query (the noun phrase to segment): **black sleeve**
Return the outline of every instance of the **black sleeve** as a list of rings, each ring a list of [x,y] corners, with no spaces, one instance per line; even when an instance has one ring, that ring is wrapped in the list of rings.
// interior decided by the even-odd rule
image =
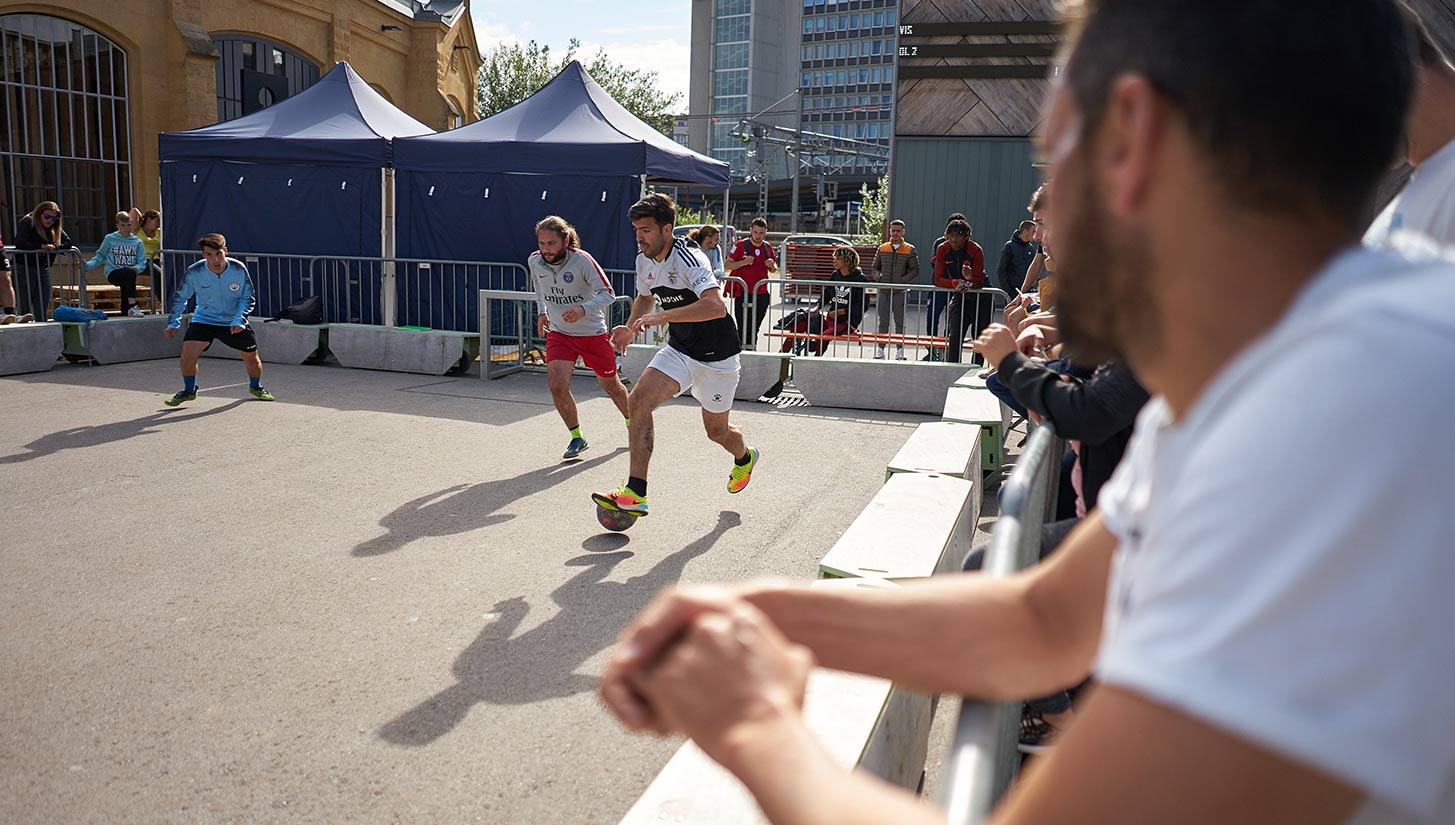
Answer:
[[[61,236],[61,243],[58,248],[67,249],[75,248],[75,245],[68,234],[62,229]]]
[[[1009,242],[1002,248],[1002,253],[999,259],[996,273],[998,284],[1002,286],[1009,283],[1010,273],[1013,267],[1012,256],[1012,249]]]
[[[1056,372],[1016,352],[1003,359],[997,375],[999,380],[1008,387],[1014,397],[1029,409],[1053,423],[1059,436],[1098,445],[1134,424],[1137,414],[1150,396],[1125,365],[1116,364],[1098,370],[1088,379],[1063,381]]]
[[[19,225],[14,240],[14,244],[17,249],[28,250],[38,250],[42,244],[38,234],[31,223],[27,221],[22,221]]]

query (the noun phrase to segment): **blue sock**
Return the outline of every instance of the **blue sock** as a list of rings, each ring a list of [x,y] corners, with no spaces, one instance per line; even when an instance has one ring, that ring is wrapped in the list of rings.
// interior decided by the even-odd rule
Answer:
[[[195,393],[196,389],[196,375],[187,376],[183,375],[184,385],[184,391],[189,394]]]
[[[249,384],[251,389],[261,389],[261,377],[249,377]]]

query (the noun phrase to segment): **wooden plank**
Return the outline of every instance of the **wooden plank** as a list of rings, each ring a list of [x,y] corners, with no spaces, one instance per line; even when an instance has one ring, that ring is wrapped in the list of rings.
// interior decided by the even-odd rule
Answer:
[[[906,37],[945,36],[1026,35],[1031,34],[1054,35],[1061,31],[1061,23],[1053,21],[1039,21],[1026,20],[1013,22],[1001,21],[979,22],[907,23],[900,25],[898,33],[902,43]]]
[[[1048,64],[1009,65],[933,66],[901,66],[898,70],[898,76],[905,79],[1046,79],[1051,75],[1052,67]]]
[[[943,417],[945,421],[980,425],[983,430],[981,445],[982,468],[988,472],[995,472],[1004,462],[1004,441],[1009,429],[1011,414],[1009,409],[985,389],[953,386],[947,392]]]

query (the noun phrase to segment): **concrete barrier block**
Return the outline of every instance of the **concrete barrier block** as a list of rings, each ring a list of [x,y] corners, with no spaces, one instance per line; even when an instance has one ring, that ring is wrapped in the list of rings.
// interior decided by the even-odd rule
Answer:
[[[1004,462],[1004,442],[1009,429],[1012,414],[1009,408],[987,390],[964,387],[953,387],[946,391],[943,409],[943,420],[949,422],[975,424],[982,427],[981,450],[982,468],[988,472],[995,472]]]
[[[743,352],[740,356],[740,378],[734,397],[739,400],[756,400],[782,378],[782,365],[792,360],[790,355],[785,354],[754,352]]]
[[[621,369],[621,376],[633,383],[639,380],[646,368],[661,346],[644,344],[632,344],[622,356]]]
[[[46,371],[52,368],[61,355],[64,345],[63,327],[58,323],[26,323],[0,326],[0,375],[10,375]]]
[[[878,578],[896,580],[924,578],[940,572],[958,571],[970,550],[980,507],[979,484],[959,478],[917,473],[894,473],[819,563],[819,578]]]
[[[801,357],[794,360],[794,384],[810,403],[816,406],[938,414],[942,411],[946,391],[964,372],[964,365],[929,362],[908,362],[816,357]]]
[[[829,755],[846,772],[857,767],[907,790],[915,790],[924,771],[932,711],[930,697],[898,689],[887,680],[818,668],[809,677],[803,711],[805,724]],[[681,747],[624,817],[621,825],[658,825],[664,821],[692,825],[766,825],[767,820],[742,784],[690,742]],[[814,586],[891,588],[894,584],[879,580],[821,581]]]
[[[919,425],[894,457],[886,466],[886,480],[895,473],[910,472],[928,473],[961,478],[978,483],[981,475],[980,443],[983,431],[978,425],[947,422],[930,422]]]
[[[328,325],[301,325],[288,322],[275,322],[265,323],[263,318],[250,318],[250,324],[258,342],[260,355],[265,363],[290,364],[303,364],[317,353],[326,352]],[[241,360],[241,353],[221,343],[216,343],[203,354],[208,357],[217,357]]]
[[[367,325],[345,324],[330,324],[328,332],[329,349],[340,364],[346,367],[410,373],[441,375],[462,364],[468,365],[479,353],[479,335],[474,333],[434,330],[408,330]]]
[[[112,364],[148,360],[171,359],[180,357],[182,340],[187,324],[172,339],[164,336],[168,318],[162,314],[136,318],[112,318],[92,323],[70,325],[78,328],[80,343],[86,354],[98,364]]]

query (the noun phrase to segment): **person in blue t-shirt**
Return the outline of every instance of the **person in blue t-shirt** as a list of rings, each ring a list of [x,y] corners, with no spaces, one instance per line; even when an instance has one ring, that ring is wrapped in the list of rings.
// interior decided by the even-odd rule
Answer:
[[[226,255],[226,238],[220,234],[211,232],[197,241],[205,259],[188,267],[174,299],[172,310],[164,336],[174,338],[188,300],[195,297],[196,307],[184,336],[181,355],[181,370],[184,388],[166,400],[166,405],[174,407],[197,398],[196,379],[199,358],[215,339],[240,352],[249,377],[250,393],[259,400],[274,401],[274,396],[261,385],[262,366],[255,335],[248,322],[248,315],[256,306],[254,290],[248,271],[243,263]]]
[[[111,284],[120,288],[121,294],[120,314],[124,317],[140,317],[145,315],[136,301],[138,276],[146,273],[147,269],[145,246],[140,238],[133,234],[133,220],[130,212],[118,212],[115,216],[117,231],[105,236],[95,255],[84,264],[84,270],[90,270],[104,265],[106,278]]]

